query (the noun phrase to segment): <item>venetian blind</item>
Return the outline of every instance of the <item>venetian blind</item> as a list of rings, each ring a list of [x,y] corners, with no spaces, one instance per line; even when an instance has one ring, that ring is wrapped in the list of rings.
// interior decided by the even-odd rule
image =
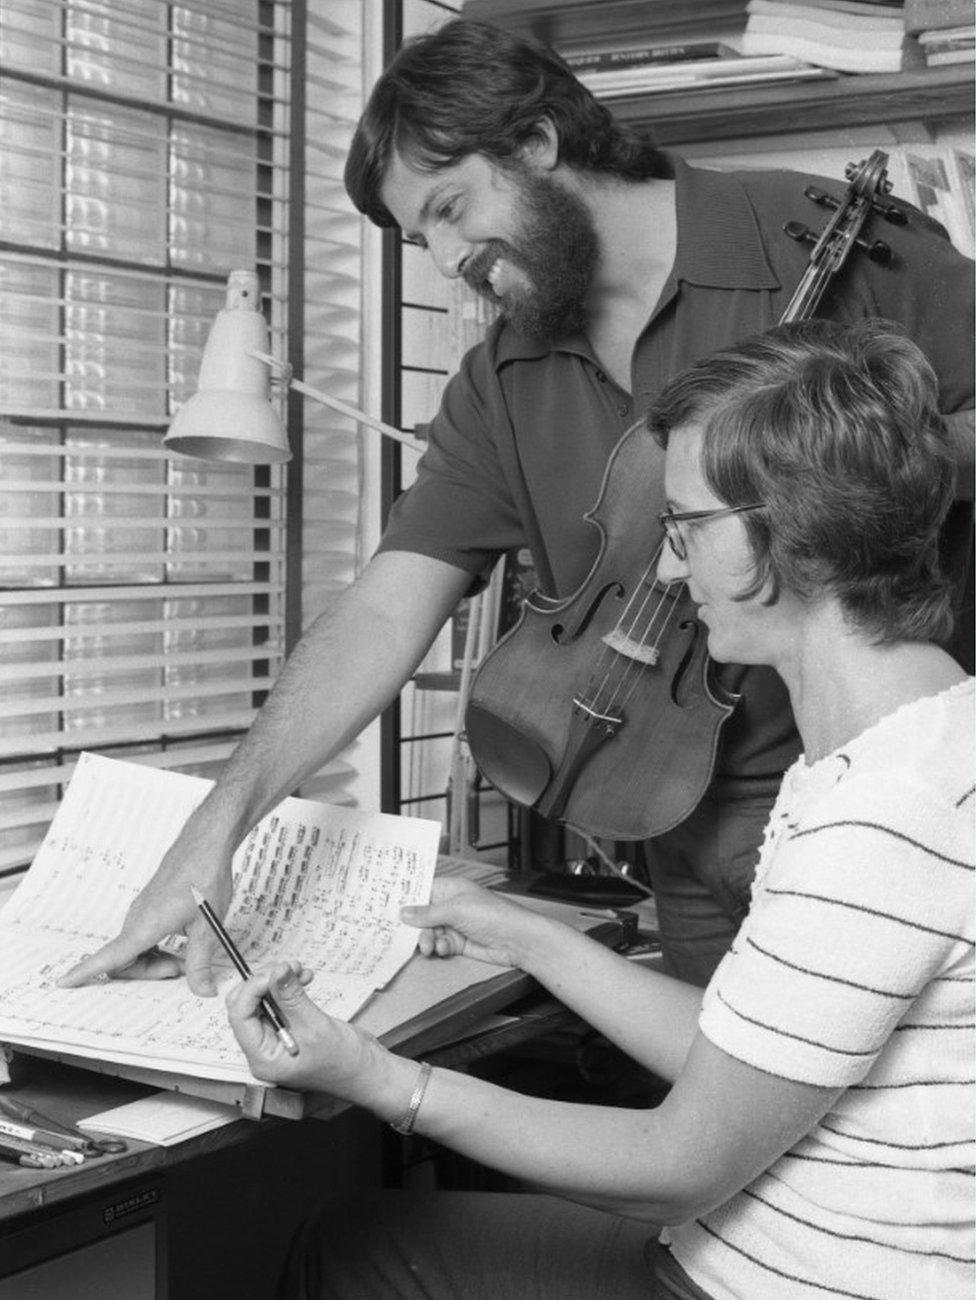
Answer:
[[[200,355],[230,269],[257,268],[276,352],[284,355],[289,178],[287,165],[291,5],[278,0],[0,0],[0,412],[0,875],[29,863],[82,748],[212,776],[254,714],[284,657],[286,498],[282,471],[166,457],[160,435],[179,404],[193,391]]]
[[[304,144],[303,148],[304,288],[301,370],[305,381],[358,409],[373,409],[363,387],[364,319],[365,312],[363,266],[367,226],[345,193],[343,173],[349,145],[363,106],[366,6],[374,0],[308,0],[304,49]],[[361,537],[363,493],[377,489],[365,481],[364,446],[375,447],[376,435],[328,408],[309,400],[304,403],[301,548],[303,626],[314,620],[354,578],[372,546]],[[377,783],[368,771],[373,761],[367,741],[359,740],[301,786],[303,796],[338,802],[378,803]]]

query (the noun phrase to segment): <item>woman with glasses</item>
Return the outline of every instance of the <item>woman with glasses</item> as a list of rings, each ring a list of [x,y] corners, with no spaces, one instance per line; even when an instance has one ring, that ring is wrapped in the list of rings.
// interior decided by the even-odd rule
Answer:
[[[973,683],[938,645],[950,620],[936,537],[952,495],[953,473],[932,370],[914,344],[885,326],[811,323],[779,329],[700,362],[665,389],[648,422],[666,450],[667,508],[659,577],[687,582],[716,660],[772,665],[789,688],[804,752],[787,774],[768,825],[747,919],[705,991],[633,965],[575,932],[470,885],[443,881],[431,907],[407,909],[424,953],[520,966],[634,1059],[673,1084],[656,1109],[599,1108],[520,1096],[465,1075],[403,1060],[313,1007],[297,961],[253,977],[229,996],[230,1019],[256,1075],[291,1087],[326,1089],[539,1189],[531,1194],[382,1193],[365,1205],[330,1209],[300,1237],[282,1294],[292,1297],[656,1297],[671,1300],[781,1300],[785,1297],[960,1300],[973,1294]],[[259,997],[273,991],[302,1049],[290,1058],[259,1015]]]

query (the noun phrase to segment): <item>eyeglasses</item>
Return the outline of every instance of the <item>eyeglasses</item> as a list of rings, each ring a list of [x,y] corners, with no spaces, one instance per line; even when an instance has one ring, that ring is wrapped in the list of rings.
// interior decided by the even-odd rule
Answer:
[[[687,560],[687,551],[686,544],[678,525],[685,522],[701,522],[765,508],[765,503],[751,503],[732,507],[720,508],[711,510],[676,512],[668,510],[659,514],[659,520],[665,533],[672,552],[676,558],[682,561]]]

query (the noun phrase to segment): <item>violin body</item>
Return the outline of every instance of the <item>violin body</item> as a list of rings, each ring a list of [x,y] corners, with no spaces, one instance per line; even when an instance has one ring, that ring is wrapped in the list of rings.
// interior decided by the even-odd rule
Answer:
[[[735,697],[716,698],[708,682],[707,631],[698,621],[683,584],[661,585],[653,579],[663,535],[658,519],[664,453],[643,425],[634,425],[610,455],[597,504],[585,516],[601,533],[600,553],[583,586],[567,600],[555,600],[536,591],[525,600],[519,622],[482,661],[473,684],[464,720],[468,742],[484,777],[509,799],[548,817],[611,839],[641,839],[659,834],[683,821],[700,801],[710,780],[721,726],[734,707]]]

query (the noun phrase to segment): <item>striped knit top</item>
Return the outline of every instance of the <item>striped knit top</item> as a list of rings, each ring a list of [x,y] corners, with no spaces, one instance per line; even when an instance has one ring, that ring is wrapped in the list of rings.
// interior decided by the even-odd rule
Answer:
[[[972,1300],[974,1289],[974,867],[973,679],[904,706],[825,759],[806,767],[802,758],[787,772],[765,834],[749,915],[705,993],[699,1028],[722,1051],[761,1070],[808,1083],[846,1089],[812,1132],[723,1207],[667,1233],[675,1258],[715,1300],[781,1300],[785,1297],[854,1297],[865,1300]]]

